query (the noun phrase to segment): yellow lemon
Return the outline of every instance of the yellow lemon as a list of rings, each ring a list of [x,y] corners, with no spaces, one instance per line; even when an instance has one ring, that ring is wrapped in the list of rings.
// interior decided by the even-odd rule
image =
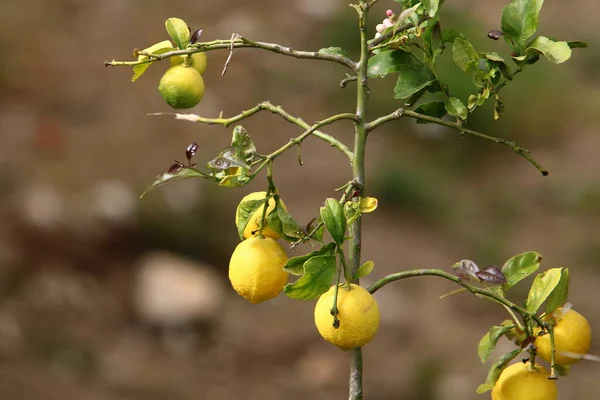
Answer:
[[[244,238],[249,238],[258,233],[259,227],[265,205],[264,204],[256,210],[249,219],[244,231]],[[266,198],[266,193],[264,190],[259,192],[254,192],[249,194],[242,199],[236,210],[236,216],[235,218],[236,226],[238,225],[240,208],[241,204],[245,201],[256,200],[260,200]],[[279,240],[279,236],[275,231],[271,229],[265,221],[262,233],[265,237],[269,237],[275,240]],[[274,199],[270,198],[268,202],[267,212],[266,210],[265,218],[274,210],[276,204]],[[288,211],[283,201],[280,198],[280,204],[285,211]]]
[[[549,373],[546,369],[537,364],[532,368],[530,362],[526,363],[518,362],[507,367],[502,373],[492,390],[492,400],[556,400],[558,396],[556,381],[548,379]]]
[[[204,74],[207,67],[207,55],[203,52],[198,52],[200,53],[195,53],[191,55],[191,66],[197,70],[200,74]],[[185,56],[171,56],[170,59],[171,65],[174,66],[182,64]]]
[[[335,286],[332,287],[318,299],[315,309],[314,315],[316,327],[323,338],[327,341],[345,350],[363,346],[372,340],[378,331],[380,317],[378,305],[373,296],[365,289],[358,285],[351,284],[349,290],[345,285],[339,287],[337,301],[339,328],[334,328],[334,318],[332,314]]]
[[[274,240],[270,238],[264,238],[252,237],[238,244],[231,257],[229,267],[229,279],[237,293],[252,303],[259,303],[276,297],[282,290],[288,280],[288,273],[282,269],[288,258],[284,249]]]
[[[159,91],[163,99],[171,106],[176,109],[184,109],[191,108],[198,104],[202,98],[204,93],[204,83],[202,77],[195,68],[178,65],[170,68],[164,74],[159,83]]]
[[[580,361],[581,359],[565,353],[571,353],[585,355],[590,351],[591,343],[591,328],[586,318],[577,312],[571,309],[563,313],[562,307],[553,313],[559,317],[553,317],[555,321],[554,329],[555,347],[556,351],[555,356],[556,363],[560,365],[569,365]],[[550,362],[551,357],[550,334],[536,337],[535,345],[537,348],[537,353],[546,361]],[[535,333],[539,332],[539,328]]]

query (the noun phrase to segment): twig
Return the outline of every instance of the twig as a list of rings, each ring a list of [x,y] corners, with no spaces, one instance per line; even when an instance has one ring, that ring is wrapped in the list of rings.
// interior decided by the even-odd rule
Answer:
[[[346,74],[346,79],[345,77],[342,81],[341,79],[340,86],[341,88],[345,88],[349,82],[355,81],[357,80],[357,76]]]
[[[462,134],[466,134],[495,142],[507,146],[534,166],[544,177],[550,173],[531,157],[529,150],[521,147],[514,142],[501,138],[485,134],[469,129],[463,127],[461,123],[454,122],[404,109],[401,108],[389,114],[376,119],[367,124],[366,131],[371,131],[385,123],[405,117],[422,120],[451,128],[458,131]]]
[[[389,39],[394,35],[405,30],[415,27],[415,26],[412,22],[408,22],[398,26],[394,29],[384,33],[379,37],[372,40],[369,44],[369,49],[371,50],[378,45]],[[430,18],[428,16],[424,16],[419,18],[418,25],[419,25]]]
[[[317,130],[320,126],[318,122],[316,128],[308,124],[301,119],[291,115],[280,106],[275,106],[269,102],[265,101],[250,109],[243,111],[239,114],[229,118],[206,118],[191,114],[167,113],[152,113],[148,115],[174,115],[176,119],[180,119],[202,123],[209,125],[217,124],[226,127],[249,117],[261,111],[266,110],[279,115],[287,121],[296,125],[304,129],[309,130],[311,134],[335,147],[347,156],[351,162],[353,158],[353,153],[347,146],[333,136]],[[338,118],[331,122],[341,119],[351,119],[356,121],[357,117],[353,114],[338,114],[345,116],[342,118]],[[328,121],[329,119],[323,120]]]
[[[231,45],[229,50],[229,54],[224,65],[224,67],[221,76],[223,76],[226,74],[227,68],[230,62],[233,55],[233,44],[235,39],[239,37],[240,36],[235,33],[233,33],[231,39]]]
[[[104,66],[132,66],[154,62],[179,55],[188,55],[196,53],[222,49],[226,49],[231,52],[233,48],[255,48],[265,50],[284,55],[301,59],[309,59],[335,62],[352,70],[356,69],[357,63],[346,57],[340,54],[316,51],[303,51],[297,50],[278,44],[254,41],[236,34],[230,40],[216,40],[208,42],[197,43],[184,50],[176,50],[160,54],[149,55],[148,59],[129,61],[105,61]]]

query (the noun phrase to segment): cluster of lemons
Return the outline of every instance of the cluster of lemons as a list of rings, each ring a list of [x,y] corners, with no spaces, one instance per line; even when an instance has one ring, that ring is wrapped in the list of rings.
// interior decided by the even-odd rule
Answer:
[[[548,379],[550,374],[542,365],[520,362],[511,365],[504,370],[492,390],[492,400],[556,400],[558,396],[556,381]],[[547,322],[553,325],[555,348],[555,361],[557,365],[568,366],[581,360],[580,355],[588,354],[591,344],[591,328],[586,318],[574,310],[560,308],[552,314],[544,317]],[[550,334],[539,335],[539,328],[535,333],[537,337],[534,343],[539,356],[547,362],[551,362],[551,355]]]
[[[277,297],[288,281],[288,273],[283,269],[288,259],[286,252],[278,242],[279,236],[264,220],[261,236],[259,233],[261,220],[266,206],[266,216],[275,209],[275,201],[272,197],[268,202],[254,212],[244,230],[244,240],[237,245],[231,257],[229,267],[229,279],[237,293],[252,303],[258,303]],[[314,313],[316,327],[323,338],[344,350],[362,346],[373,339],[379,327],[379,310],[376,301],[368,291],[356,284],[339,286],[337,293],[337,317],[340,323],[334,327],[332,312],[334,302],[335,286],[333,286],[318,299]],[[267,194],[265,191],[252,193],[243,198],[241,202],[264,199]],[[236,212],[236,225],[238,225],[240,205]],[[285,209],[285,204],[280,200],[281,207]]]
[[[206,69],[207,65],[207,55],[203,52],[195,53],[190,56],[174,56],[170,58],[171,66],[164,74],[159,83],[159,92],[163,99],[172,107],[176,109],[188,109],[193,107],[200,102],[204,94],[204,82],[202,76]]]

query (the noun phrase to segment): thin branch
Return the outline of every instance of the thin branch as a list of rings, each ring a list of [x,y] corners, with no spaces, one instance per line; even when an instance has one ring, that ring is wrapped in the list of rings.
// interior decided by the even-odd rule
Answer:
[[[505,306],[521,315],[521,316],[534,319],[540,326],[545,324],[534,313],[530,312],[507,299],[487,289],[484,289],[468,283],[459,277],[438,269],[417,269],[390,274],[372,284],[367,290],[372,294],[387,284],[395,281],[412,277],[423,276],[437,276],[454,282],[464,287],[471,293],[489,298]]]
[[[224,49],[230,51],[235,48],[255,48],[265,50],[284,55],[301,59],[309,59],[335,62],[352,70],[356,70],[356,63],[350,59],[339,54],[319,51],[303,51],[297,50],[278,44],[254,41],[236,34],[234,34],[235,39],[223,40],[216,40],[208,42],[196,43],[189,48],[184,50],[175,50],[160,54],[149,55],[150,58],[132,61],[105,61],[104,66],[132,66],[154,62],[178,55],[188,55],[200,52]]]
[[[367,124],[367,131],[371,131],[385,123],[405,117],[421,120],[448,127],[460,132],[462,134],[466,134],[495,142],[507,146],[534,166],[544,177],[550,173],[531,157],[529,150],[521,147],[513,141],[485,134],[463,127],[461,122],[453,122],[435,117],[400,108],[389,114],[374,120]]]
[[[317,130],[321,125],[317,124],[312,126],[308,124],[301,119],[291,115],[280,106],[275,106],[269,102],[265,101],[250,109],[243,111],[239,114],[229,118],[206,118],[191,114],[167,113],[153,113],[148,115],[174,115],[176,119],[181,119],[210,125],[217,124],[226,127],[249,117],[261,111],[266,110],[279,115],[287,121],[296,125],[306,130],[310,131],[311,134],[335,147],[347,156],[351,162],[353,158],[353,153],[347,146],[333,136]],[[338,117],[340,115],[344,117],[334,119],[333,121],[325,123],[324,125],[334,122],[341,119],[350,119],[356,122],[357,118],[355,114],[344,113],[330,118]],[[329,119],[323,120],[328,121]]]
[[[256,170],[251,174],[254,176],[260,172],[264,167],[286,151],[296,145],[300,145],[308,136],[312,135],[321,127],[343,119],[348,119],[354,121],[356,120],[356,115],[351,113],[341,113],[318,122],[308,128],[304,133],[297,137],[292,139],[285,145],[266,156],[262,160],[255,163],[252,166],[260,164]]]
[[[345,88],[349,82],[356,81],[357,81],[357,76],[346,74],[346,78],[340,81],[340,86],[341,88]]]

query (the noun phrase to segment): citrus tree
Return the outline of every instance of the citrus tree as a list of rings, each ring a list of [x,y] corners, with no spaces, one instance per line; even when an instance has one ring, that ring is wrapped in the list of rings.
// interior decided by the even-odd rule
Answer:
[[[539,62],[562,63],[569,59],[573,48],[586,47],[585,42],[557,40],[536,34],[543,0],[513,0],[503,8],[499,29],[488,32],[490,40],[504,40],[506,55],[475,48],[464,34],[442,24],[443,0],[396,0],[373,30],[368,24],[369,11],[379,0],[359,0],[350,5],[356,12],[360,37],[360,54],[353,56],[340,47],[325,47],[315,51],[300,51],[280,44],[256,41],[235,33],[228,39],[201,42],[202,29],[192,31],[181,18],[166,19],[166,29],[170,38],[141,50],[135,48],[133,61],[109,61],[106,66],[132,66],[134,82],[151,66],[165,60],[171,64],[159,82],[159,92],[168,105],[176,109],[188,109],[201,102],[204,91],[203,74],[207,64],[206,52],[220,50],[230,53],[223,67],[224,76],[236,49],[248,48],[276,53],[285,56],[339,64],[348,71],[339,84],[343,88],[354,85],[356,96],[356,110],[334,115],[312,124],[265,100],[235,116],[210,118],[186,113],[171,113],[178,119],[205,124],[233,125],[262,111],[269,111],[304,131],[269,154],[261,153],[246,130],[240,125],[234,126],[231,142],[202,168],[192,161],[199,146],[193,142],[186,150],[186,162],[176,162],[152,182],[144,193],[166,183],[193,178],[207,179],[225,187],[241,187],[265,173],[267,190],[250,194],[242,199],[236,211],[235,221],[241,241],[232,254],[229,267],[229,278],[234,289],[249,302],[258,303],[274,298],[282,292],[295,300],[317,300],[314,313],[317,330],[324,339],[350,354],[349,399],[363,399],[362,347],[374,338],[379,326],[379,307],[372,294],[392,282],[419,276],[436,276],[456,283],[461,288],[449,294],[464,291],[493,302],[506,310],[509,318],[490,328],[477,347],[482,362],[487,362],[499,339],[504,336],[515,342],[515,348],[492,363],[488,375],[476,390],[479,394],[491,390],[493,400],[557,399],[555,379],[567,374],[570,365],[590,356],[591,331],[587,320],[568,304],[569,272],[567,268],[551,268],[537,274],[542,256],[532,251],[510,257],[503,266],[479,268],[472,260],[460,260],[446,270],[426,269],[401,271],[380,278],[367,288],[360,286],[359,279],[373,272],[374,262],[361,260],[361,222],[363,215],[377,209],[377,198],[368,196],[365,178],[365,150],[369,133],[391,121],[409,117],[421,124],[437,124],[450,128],[462,136],[471,136],[501,144],[516,153],[545,176],[549,173],[531,157],[530,152],[513,141],[469,129],[469,118],[488,102],[493,102],[493,119],[503,116],[502,90]],[[352,166],[352,175],[338,190],[341,197],[326,199],[309,224],[300,224],[289,214],[272,177],[277,158],[287,150],[296,150],[301,165],[301,145],[308,137],[315,137],[340,151]],[[397,75],[392,97],[404,101],[402,106],[390,114],[373,117],[368,113],[370,96],[369,81],[387,76]],[[456,98],[451,82],[442,81],[437,72],[439,56],[450,51],[454,64],[472,78],[472,90],[467,99]],[[324,126],[348,119],[354,124],[354,143],[347,144],[321,130]],[[525,304],[514,303],[507,295],[511,288],[536,272]],[[294,247],[307,242],[314,249],[306,254],[289,258],[280,242]],[[549,370],[535,362],[539,357],[549,364]],[[511,364],[519,355],[524,360]],[[289,275],[298,277],[289,284]]]

